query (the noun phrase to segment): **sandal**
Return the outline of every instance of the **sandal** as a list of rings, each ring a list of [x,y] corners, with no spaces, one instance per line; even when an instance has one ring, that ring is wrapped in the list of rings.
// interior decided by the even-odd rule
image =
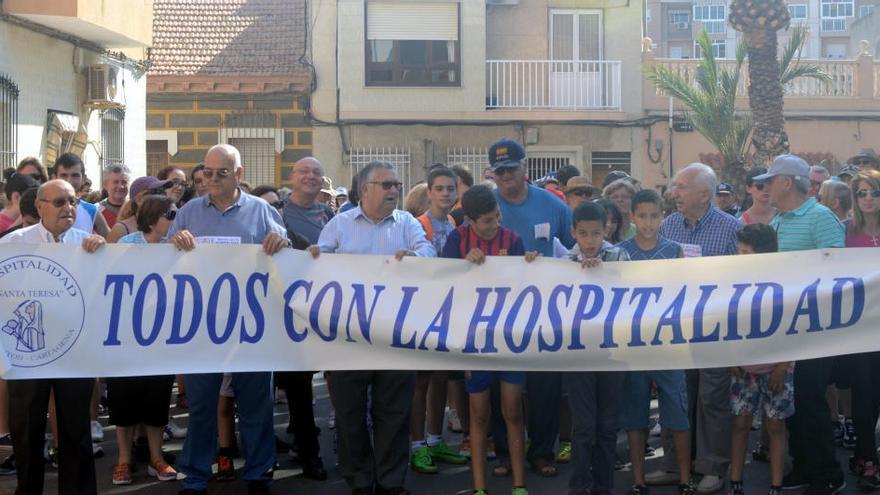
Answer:
[[[509,459],[500,459],[498,463],[493,468],[491,473],[493,477],[506,477],[510,476],[511,472],[511,465]]]
[[[559,474],[556,466],[545,460],[541,459],[531,463],[531,467],[532,471],[541,476],[547,478],[555,477]]]

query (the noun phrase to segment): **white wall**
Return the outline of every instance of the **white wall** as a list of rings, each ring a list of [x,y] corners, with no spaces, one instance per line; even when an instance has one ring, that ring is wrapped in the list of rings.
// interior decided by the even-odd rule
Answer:
[[[100,178],[99,151],[101,147],[100,114],[83,106],[86,94],[85,72],[90,64],[106,62],[100,54],[85,49],[76,49],[72,44],[0,21],[0,71],[10,77],[19,86],[18,159],[28,156],[37,156],[43,159],[47,113],[50,109],[68,112],[78,116],[87,126],[90,141],[83,158],[86,164],[86,172],[96,186]],[[146,174],[145,131],[146,76],[135,78],[130,70],[124,69],[125,119],[125,154],[126,164],[136,177]]]

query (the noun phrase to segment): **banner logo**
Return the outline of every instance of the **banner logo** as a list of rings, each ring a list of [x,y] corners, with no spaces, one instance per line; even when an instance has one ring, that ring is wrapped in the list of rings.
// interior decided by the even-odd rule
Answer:
[[[38,256],[25,255],[6,259],[0,262],[0,337],[11,365],[29,368],[47,365],[65,354],[74,344],[82,331],[85,314],[84,299],[78,283],[67,269],[50,259]],[[64,307],[64,312],[56,309]]]

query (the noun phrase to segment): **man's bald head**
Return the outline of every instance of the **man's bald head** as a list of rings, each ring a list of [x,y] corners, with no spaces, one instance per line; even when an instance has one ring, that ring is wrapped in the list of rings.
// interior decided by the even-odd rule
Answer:
[[[45,200],[49,197],[58,196],[66,192],[75,196],[75,192],[71,184],[64,180],[60,179],[53,179],[42,184],[37,191],[37,200]]]
[[[322,168],[321,162],[317,159],[313,157],[309,156],[310,157],[305,157],[299,160],[294,163],[293,168],[295,169],[299,166],[303,166],[307,165]]]
[[[207,163],[210,159],[221,160],[225,165],[233,170],[237,170],[242,168],[241,157],[240,153],[234,146],[227,144],[218,144],[211,147],[206,154],[205,160]]]

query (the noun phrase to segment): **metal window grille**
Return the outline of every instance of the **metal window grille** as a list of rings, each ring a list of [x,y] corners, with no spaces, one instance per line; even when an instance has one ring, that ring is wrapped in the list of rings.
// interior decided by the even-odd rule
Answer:
[[[17,150],[18,99],[19,93],[19,88],[11,79],[0,73],[0,169],[4,169],[16,166]]]
[[[239,150],[244,168],[243,180],[248,182],[254,187],[261,185],[275,185],[275,138],[229,138],[227,143]]]
[[[109,109],[101,112],[102,154],[101,160],[103,169],[115,165],[124,165],[124,121],[125,115],[124,110],[118,109]]]
[[[552,154],[545,154],[547,155],[529,156],[527,159],[527,177],[533,181],[540,179],[550,173],[555,171],[564,166],[573,164],[572,156],[565,154],[554,155]]]
[[[477,147],[469,147],[465,148],[452,148],[447,150],[447,167],[460,166],[468,168],[474,177],[475,183],[482,183],[484,171],[489,167],[487,148]]]
[[[591,153],[592,173],[592,183],[601,185],[606,175],[612,171],[622,171],[631,174],[631,152],[613,152],[595,151]]]
[[[349,157],[350,170],[353,177],[364,167],[372,161],[377,160],[381,160],[388,161],[394,168],[398,175],[399,179],[403,184],[404,189],[401,193],[401,198],[408,192],[412,185],[411,152],[409,148],[399,147],[384,147],[380,148],[352,148]]]

